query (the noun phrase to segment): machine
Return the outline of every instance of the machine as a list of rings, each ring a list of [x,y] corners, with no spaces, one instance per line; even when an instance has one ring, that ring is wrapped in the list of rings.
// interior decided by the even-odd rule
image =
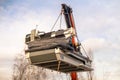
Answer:
[[[28,48],[25,52],[26,58],[30,61],[32,65],[38,66],[52,70],[59,71],[57,72],[70,73],[71,75],[71,79],[74,80],[78,80],[77,77],[77,72],[88,71],[89,71],[93,70],[91,66],[92,60],[91,60],[87,57],[82,54],[81,51],[80,47],[81,45],[78,39],[76,30],[74,21],[72,12],[73,12],[71,7],[67,6],[66,4],[62,4],[62,7],[61,14],[63,14],[65,18],[66,25],[66,29],[61,29],[57,31],[53,31],[45,33],[45,32],[40,31],[36,31],[36,29],[32,30],[31,33],[26,35],[25,41],[28,46]]]

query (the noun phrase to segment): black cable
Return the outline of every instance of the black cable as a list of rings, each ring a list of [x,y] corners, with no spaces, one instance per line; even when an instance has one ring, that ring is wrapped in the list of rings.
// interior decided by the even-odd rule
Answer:
[[[61,11],[60,23],[60,28],[61,30],[62,18],[62,13]]]
[[[90,57],[88,56],[86,51],[82,45],[81,43],[81,46],[83,50],[84,51],[86,56],[87,56],[88,59]]]
[[[85,52],[85,55],[87,56],[87,58],[89,58],[90,59],[89,56],[87,54],[86,50],[84,48],[83,46],[78,38],[77,31],[76,31],[76,36],[79,44],[79,42],[84,52]],[[75,29],[76,30],[76,29]]]
[[[53,26],[51,29],[51,32],[53,30],[57,22],[61,15],[61,12],[58,17]]]

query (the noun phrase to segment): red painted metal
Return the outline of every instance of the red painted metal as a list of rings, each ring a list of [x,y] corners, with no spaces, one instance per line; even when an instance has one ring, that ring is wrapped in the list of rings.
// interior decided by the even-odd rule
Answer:
[[[71,80],[78,80],[77,73],[78,72],[72,72],[70,73],[71,77]]]
[[[78,43],[76,39],[76,34],[77,36],[76,31],[74,20],[72,13],[70,13],[70,20],[72,27],[75,31],[75,35],[73,36],[72,37],[72,43],[74,46],[77,51],[77,47],[76,49]],[[78,80],[77,72],[72,72],[70,73],[71,75],[71,80]]]
[[[77,47],[78,47],[77,35],[76,37],[77,33],[76,32],[75,24],[72,12],[72,8],[71,8],[65,4],[62,4],[62,7],[65,18],[67,26],[67,28],[71,28],[72,27],[75,33],[76,34],[72,36],[72,44],[74,47],[76,51],[78,51]],[[78,80],[77,73],[78,72],[72,72],[70,73],[71,77],[71,80]]]
[[[75,25],[72,13],[70,13],[70,19],[72,27],[75,29]]]

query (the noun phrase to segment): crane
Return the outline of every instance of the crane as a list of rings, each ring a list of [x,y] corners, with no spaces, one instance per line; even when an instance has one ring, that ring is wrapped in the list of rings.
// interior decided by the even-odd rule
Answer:
[[[37,66],[60,72],[66,73],[70,73],[71,77],[71,80],[78,80],[77,74],[78,70],[80,72],[85,71],[89,71],[93,70],[91,66],[92,60],[91,60],[87,57],[83,55],[82,54],[80,50],[80,43],[78,39],[76,29],[74,20],[72,12],[73,12],[71,7],[66,5],[67,4],[62,4],[62,8],[61,13],[64,15],[67,29],[63,30],[62,28],[62,30],[47,32],[47,33],[40,31],[36,31],[36,29],[32,30],[31,33],[26,35],[25,41],[28,46],[28,49],[26,50],[25,51],[26,58],[32,63],[30,64]]]
[[[62,4],[63,14],[64,14],[67,27],[68,28],[73,28],[75,32],[75,34],[77,34],[74,21],[72,12],[72,8],[71,8],[65,4]],[[77,35],[73,35],[75,36],[72,36],[72,43],[76,51],[80,50],[79,47],[77,39],[76,40]],[[74,72],[69,73],[71,74],[71,79],[74,80],[78,80],[77,74],[78,73]]]

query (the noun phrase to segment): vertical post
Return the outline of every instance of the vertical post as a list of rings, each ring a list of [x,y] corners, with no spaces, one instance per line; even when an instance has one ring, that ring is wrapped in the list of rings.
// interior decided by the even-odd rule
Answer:
[[[35,39],[36,33],[36,29],[35,29],[31,31],[30,41],[34,41]]]
[[[71,8],[65,4],[62,4],[63,13],[64,15],[67,27],[68,28],[73,28],[75,31],[75,35],[73,35],[72,37],[72,41],[73,47],[74,47],[76,51],[78,51],[77,47],[78,47],[77,43],[78,45],[78,42],[76,38],[77,37],[76,34],[77,35],[74,21],[72,13],[72,8]],[[77,73],[78,72],[72,72],[70,73],[71,77],[71,80],[78,80]]]
[[[70,73],[71,77],[71,80],[78,80],[77,73],[78,72],[72,72]]]

